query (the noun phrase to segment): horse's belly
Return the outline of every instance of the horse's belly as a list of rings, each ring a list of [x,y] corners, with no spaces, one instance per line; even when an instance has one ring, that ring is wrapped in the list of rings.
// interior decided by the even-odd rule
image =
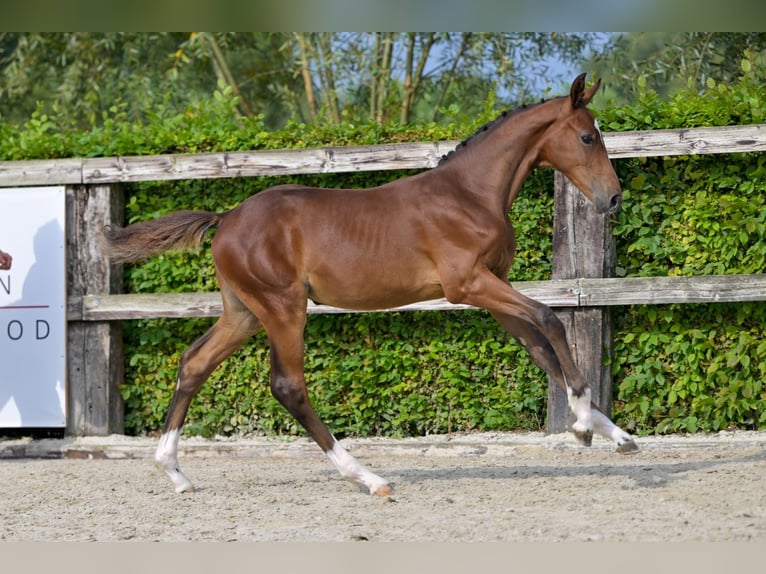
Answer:
[[[356,276],[346,278],[342,280],[314,277],[309,279],[309,298],[316,303],[347,309],[362,310],[388,309],[430,299],[437,299],[445,296],[438,281],[411,281],[412,277],[389,278],[381,277],[367,279]]]

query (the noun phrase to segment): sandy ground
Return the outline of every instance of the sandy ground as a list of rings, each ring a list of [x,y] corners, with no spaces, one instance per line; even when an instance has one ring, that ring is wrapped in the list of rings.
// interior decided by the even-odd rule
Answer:
[[[49,440],[0,440],[0,541],[419,541],[442,542],[495,541],[546,542],[569,541],[766,541],[766,433],[739,432],[687,437],[654,437],[639,439],[642,451],[632,456],[617,455],[605,441],[595,440],[592,449],[576,447],[571,436],[532,434],[470,434],[399,440],[371,439],[342,441],[360,461],[395,484],[393,496],[373,497],[341,479],[325,456],[308,440],[263,439],[182,440],[179,462],[198,490],[180,496],[151,461],[155,440],[121,437]]]

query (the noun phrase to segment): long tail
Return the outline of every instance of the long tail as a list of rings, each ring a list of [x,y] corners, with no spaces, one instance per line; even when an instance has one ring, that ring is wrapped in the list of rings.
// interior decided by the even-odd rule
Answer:
[[[180,251],[191,250],[199,247],[206,233],[219,225],[224,214],[203,211],[181,210],[156,219],[137,223],[122,228],[107,226],[103,229],[104,247],[109,258],[116,263],[129,263],[136,262],[167,251]]]

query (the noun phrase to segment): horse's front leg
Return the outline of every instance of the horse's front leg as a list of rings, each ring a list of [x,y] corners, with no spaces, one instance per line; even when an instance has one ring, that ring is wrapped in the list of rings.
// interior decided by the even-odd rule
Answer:
[[[616,425],[594,404],[592,404],[592,415],[594,432],[599,435],[610,440],[615,444],[617,452],[623,454],[630,454],[638,452],[639,448],[631,435]]]
[[[562,368],[551,345],[542,333],[531,324],[519,318],[493,311],[493,316],[527,351],[538,366],[546,372],[552,381],[570,396],[571,394],[566,384]],[[638,448],[632,437],[615,424],[591,401],[590,406],[590,416],[593,432],[611,441],[615,444],[617,452],[624,453],[636,452]],[[581,429],[584,425],[584,420],[578,416],[578,422]],[[575,435],[582,443],[587,444],[575,431]],[[578,406],[583,410],[583,406],[581,402]],[[577,417],[578,413],[572,409]]]
[[[593,432],[593,414],[590,388],[572,361],[573,366],[567,376],[551,342],[536,325],[525,318],[495,311],[491,311],[493,316],[527,351],[538,366],[546,372],[551,380],[566,392],[569,406],[576,418],[572,428],[574,434],[578,441],[586,446],[590,446]],[[561,337],[566,338],[563,325],[559,326],[554,323],[559,320],[552,314],[545,320],[552,325],[549,329],[553,331],[553,337]],[[576,393],[572,387],[570,381],[580,381],[580,391]]]
[[[589,385],[576,365],[568,344],[564,326],[550,308],[514,290],[510,285],[487,270],[479,270],[469,282],[463,284],[471,287],[449,292],[445,291],[452,302],[466,303],[487,309],[504,328],[525,347],[537,365],[544,370],[555,383],[566,392],[569,406],[576,418],[572,426],[573,433],[580,443],[589,446],[594,432],[616,443],[618,452],[634,452],[637,448],[631,436],[620,429],[592,403]]]

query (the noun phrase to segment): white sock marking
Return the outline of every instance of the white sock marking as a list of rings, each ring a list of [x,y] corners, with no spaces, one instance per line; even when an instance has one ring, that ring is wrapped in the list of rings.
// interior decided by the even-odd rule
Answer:
[[[157,448],[155,452],[155,462],[162,468],[173,483],[175,487],[175,491],[179,493],[193,490],[193,486],[190,480],[183,474],[177,461],[177,451],[180,434],[180,429],[176,429],[162,434]]]
[[[633,438],[610,420],[606,415],[599,411],[593,410],[592,412],[594,432],[614,442],[618,446],[632,441]]]
[[[571,387],[567,386],[567,394],[569,406],[576,417],[576,421],[573,425],[573,429],[579,432],[586,432],[592,430],[593,426],[592,418],[591,399],[591,391],[588,387],[579,397],[575,397],[572,391]]]
[[[384,479],[368,470],[355,459],[340,443],[336,441],[331,450],[327,451],[327,455],[344,478],[368,488],[371,494],[375,494],[381,488],[388,488],[388,483]]]

